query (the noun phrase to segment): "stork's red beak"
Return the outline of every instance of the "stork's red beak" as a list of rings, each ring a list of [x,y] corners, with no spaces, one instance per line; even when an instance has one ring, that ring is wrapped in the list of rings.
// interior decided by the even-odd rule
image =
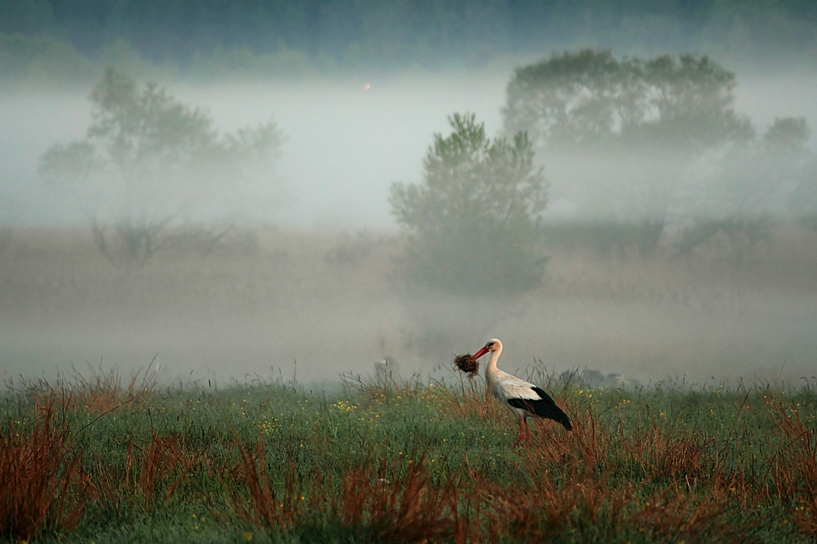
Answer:
[[[489,350],[488,346],[485,346],[475,353],[473,357],[476,359],[478,359],[487,353]]]

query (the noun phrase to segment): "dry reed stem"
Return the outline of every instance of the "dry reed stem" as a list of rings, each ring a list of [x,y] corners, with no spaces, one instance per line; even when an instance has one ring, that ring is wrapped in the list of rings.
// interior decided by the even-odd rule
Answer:
[[[778,431],[784,442],[768,460],[777,497],[787,502],[797,504],[794,509],[794,521],[801,532],[811,536],[817,535],[817,431],[803,423],[798,412],[795,408],[788,409],[779,401],[775,407],[776,416],[774,420],[778,425]]]
[[[302,510],[304,502],[298,500],[300,494],[296,484],[297,467],[291,462],[285,473],[283,496],[277,497],[265,458],[265,449],[263,440],[259,440],[255,447],[251,449],[245,445],[236,437],[234,441],[240,457],[238,465],[228,472],[222,469],[221,479],[229,498],[229,505],[239,519],[251,522],[258,527],[285,531],[291,529]],[[239,480],[247,488],[249,499],[245,498],[229,480]]]
[[[733,541],[745,539],[749,526],[735,527],[726,516],[730,503],[728,498],[721,496],[714,490],[708,490],[701,493],[689,493],[675,489],[670,489],[657,493],[635,512],[629,520],[634,526],[649,532],[654,536],[665,540],[680,538],[691,539],[695,541]]]
[[[149,512],[158,506],[167,504],[198,461],[195,455],[182,446],[178,437],[174,435],[162,436],[153,433],[147,449],[141,447],[131,440],[126,450],[123,471],[107,462],[97,453],[95,457],[97,469],[91,483],[91,496],[94,500],[103,502],[119,516],[125,514],[125,508],[132,510],[137,503],[144,512]],[[158,493],[163,487],[164,492],[160,503]]]
[[[123,388],[118,370],[114,368],[107,372],[101,369],[97,370],[91,368],[91,378],[85,378],[76,370],[72,373],[75,383],[72,392],[76,405],[84,407],[88,412],[102,414],[126,405],[138,409],[146,409],[155,392],[157,385],[157,377],[150,372],[153,362],[146,369],[135,372],[131,377],[127,385]]]
[[[157,492],[158,487],[163,484],[165,488],[162,500],[163,506],[168,503],[197,461],[194,455],[184,449],[176,435],[158,436],[154,433],[147,451],[143,453],[142,459],[143,463],[138,481],[138,488],[143,496],[143,506],[146,511]]]
[[[370,459],[359,468],[348,471],[342,475],[339,493],[331,493],[317,468],[307,480],[299,483],[295,464],[291,464],[284,472],[283,480],[284,488],[283,493],[277,493],[266,462],[263,440],[250,448],[236,440],[240,461],[231,474],[239,477],[247,490],[247,495],[238,492],[225,473],[222,477],[230,507],[238,519],[251,522],[258,527],[280,531],[290,530],[300,522],[308,523],[306,506],[310,518],[321,517],[339,520],[343,527],[371,535],[381,542],[421,542],[436,541],[454,533],[456,523],[451,514],[457,510],[457,480],[453,477],[441,482],[433,482],[422,455],[412,460],[404,473],[396,466]]]
[[[383,460],[376,470],[372,469],[373,463],[367,463],[367,468],[350,471],[343,476],[343,495],[340,513],[344,526],[361,530],[373,534],[381,542],[419,542],[438,541],[454,533],[456,523],[450,514],[457,509],[457,478],[450,477],[441,482],[434,482],[427,468],[424,456],[420,455],[412,461],[404,474],[399,474],[399,467],[391,467]]]
[[[446,404],[445,412],[451,412],[459,418],[465,419],[474,417],[486,423],[496,425],[505,425],[504,419],[508,419],[509,413],[502,405],[478,390],[473,381],[470,379],[467,387],[463,381],[460,382],[460,393],[447,387],[439,387],[447,393],[442,399]]]
[[[54,385],[44,378],[25,380],[16,388],[32,398],[37,402],[43,404],[54,395],[66,409],[83,409],[91,413],[103,415],[111,411],[121,408],[146,409],[158,386],[158,379],[156,373],[151,371],[156,357],[145,369],[140,369],[131,375],[129,382],[123,387],[121,377],[117,368],[107,370],[90,367],[90,376],[86,377],[72,366],[72,371],[66,376],[60,373]],[[15,386],[9,381],[8,386]]]
[[[30,430],[22,430],[19,424],[10,419],[7,424],[7,432],[0,434],[0,481],[4,482],[0,494],[0,535],[6,535],[18,540],[27,540],[44,530],[71,531],[81,519],[85,506],[81,491],[85,484],[81,474],[80,452],[72,451],[74,445],[71,441],[68,423],[64,418],[58,423],[56,411],[57,398],[53,395],[38,402],[35,422]],[[64,402],[59,406],[63,414],[66,407]]]
[[[535,478],[514,486],[501,486],[485,481],[479,483],[483,496],[477,501],[467,496],[468,505],[482,504],[482,518],[488,523],[482,528],[488,542],[509,536],[519,542],[540,542],[561,534],[571,533],[588,526],[594,526],[617,533],[626,530],[642,532],[661,539],[716,539],[743,535],[747,527],[733,527],[726,515],[729,505],[728,499],[711,492],[693,493],[671,488],[654,494],[646,499],[639,494],[639,485],[627,484],[611,487],[604,475],[574,472],[556,478],[550,473],[537,474]]]
[[[578,412],[568,403],[574,425],[573,433],[539,432],[533,436],[529,447],[518,452],[527,484],[510,495],[505,488],[491,487],[492,503],[504,505],[503,517],[514,520],[514,538],[525,541],[535,541],[566,530],[574,523],[571,517],[579,513],[587,523],[600,523],[634,527],[663,538],[687,537],[696,538],[700,535],[733,535],[738,530],[730,526],[726,514],[733,496],[737,494],[747,501],[752,483],[741,468],[726,472],[713,447],[713,440],[693,431],[674,433],[655,424],[640,428],[630,435],[615,435],[612,429],[600,423],[591,410]],[[641,479],[610,487],[611,466],[639,466],[645,472]],[[646,500],[642,497],[644,486],[665,482],[667,487]],[[706,482],[706,488],[695,485]]]
[[[573,429],[570,433],[561,431],[555,422],[548,420],[537,420],[540,431],[532,434],[529,446],[519,454],[531,468],[536,467],[535,470],[542,470],[549,466],[568,467],[582,471],[591,471],[604,461],[612,447],[612,439],[590,410],[579,412],[572,404],[563,404],[566,413],[570,414]]]
[[[702,480],[708,480],[717,473],[715,459],[709,455],[708,450],[713,441],[694,432],[685,431],[674,436],[654,423],[643,435],[625,438],[621,451],[634,460],[641,463],[646,470],[648,479],[657,481],[671,479],[688,487]]]
[[[598,522],[603,515],[616,520],[625,509],[627,496],[625,490],[610,489],[600,482],[573,474],[557,483],[550,474],[545,473],[521,482],[511,482],[505,485],[498,484],[479,474],[471,474],[469,479],[473,485],[467,490],[461,490],[463,516],[457,532],[459,542],[493,542],[511,537],[515,542],[537,542],[549,539],[574,528],[576,514],[587,524]]]

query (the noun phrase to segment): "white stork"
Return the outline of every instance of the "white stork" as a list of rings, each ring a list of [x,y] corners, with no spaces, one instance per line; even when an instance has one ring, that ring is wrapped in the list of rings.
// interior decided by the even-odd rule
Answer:
[[[503,347],[501,342],[497,339],[492,339],[482,348],[473,355],[477,359],[491,351],[491,357],[485,372],[486,383],[490,392],[516,415],[519,425],[519,436],[513,446],[519,445],[523,440],[528,441],[530,437],[530,432],[527,422],[527,417],[540,417],[552,419],[563,425],[567,431],[572,430],[572,426],[568,417],[545,391],[533,384],[516,377],[497,368],[497,362],[502,352]]]

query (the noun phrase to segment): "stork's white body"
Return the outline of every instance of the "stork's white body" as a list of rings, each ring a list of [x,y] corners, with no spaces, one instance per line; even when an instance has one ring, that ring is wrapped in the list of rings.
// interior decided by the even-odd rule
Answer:
[[[490,393],[507,407],[515,414],[517,418],[525,418],[531,415],[527,410],[513,406],[508,402],[512,399],[523,399],[533,401],[539,400],[539,396],[534,392],[532,384],[496,368],[496,364],[492,356],[492,360],[486,372],[486,380]],[[492,364],[494,372],[490,373]]]

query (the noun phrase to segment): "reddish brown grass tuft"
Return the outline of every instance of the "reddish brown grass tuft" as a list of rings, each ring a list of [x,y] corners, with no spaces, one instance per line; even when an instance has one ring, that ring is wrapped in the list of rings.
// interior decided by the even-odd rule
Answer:
[[[343,491],[339,513],[344,527],[357,529],[375,536],[379,542],[420,542],[439,541],[454,533],[456,523],[451,514],[457,511],[457,493],[458,481],[453,477],[440,482],[434,482],[422,456],[411,462],[405,472],[401,473],[400,468],[381,461],[376,469],[372,469],[372,463],[367,463],[367,467],[343,474]]]
[[[109,370],[90,368],[90,376],[87,377],[73,367],[67,376],[60,372],[55,385],[44,379],[23,380],[16,388],[42,404],[54,395],[68,409],[82,409],[95,414],[104,414],[116,409],[129,407],[143,409],[147,407],[157,388],[157,378],[152,361],[147,368],[141,369],[132,374],[127,384],[123,386],[122,379],[116,367]],[[11,381],[6,384],[15,387]]]
[[[718,454],[711,438],[694,431],[674,432],[653,423],[623,434],[601,423],[591,410],[579,411],[567,401],[566,406],[575,425],[572,434],[542,429],[532,437],[530,447],[516,453],[522,462],[522,482],[513,486],[489,487],[494,512],[512,523],[514,539],[525,541],[538,541],[551,535],[575,531],[583,524],[605,527],[616,531],[631,530],[665,539],[731,538],[742,533],[730,523],[727,511],[737,486],[748,487],[744,472],[735,469],[728,473],[718,461]],[[628,473],[616,477],[616,470],[640,470],[637,480]],[[547,421],[541,427],[553,427]]]
[[[749,526],[735,527],[726,516],[730,501],[726,498],[710,491],[700,493],[689,493],[682,489],[670,489],[656,494],[648,500],[642,503],[631,516],[630,523],[639,530],[647,531],[654,536],[664,540],[689,539],[695,541],[736,541],[745,539]]]
[[[95,458],[95,473],[91,483],[91,496],[96,500],[102,502],[120,517],[138,505],[146,512],[168,503],[197,461],[196,457],[182,446],[176,435],[160,436],[154,433],[147,448],[140,447],[131,440],[128,444],[124,460],[124,467],[118,467],[110,464],[97,454]]]
[[[75,383],[72,389],[72,399],[77,407],[82,407],[92,413],[102,414],[118,408],[127,406],[134,408],[142,409],[147,407],[155,391],[157,383],[155,374],[151,373],[152,363],[146,369],[138,371],[131,376],[127,385],[123,386],[121,376],[116,368],[108,371],[91,369],[91,376],[87,378],[75,370],[72,375]]]
[[[797,504],[794,508],[794,520],[798,528],[804,533],[811,536],[817,536],[817,431],[803,423],[795,407],[789,408],[778,402],[775,408],[775,422],[783,440],[782,444],[769,460],[776,493],[779,498],[791,504]]]
[[[292,465],[284,471],[282,492],[277,493],[265,459],[265,448],[261,440],[252,449],[237,441],[240,460],[230,476],[222,478],[231,510],[238,519],[251,522],[258,527],[283,531],[291,529],[299,522],[309,523],[307,516],[338,520],[341,526],[352,531],[368,534],[383,542],[422,542],[437,541],[453,533],[456,525],[454,516],[457,509],[457,482],[453,477],[441,482],[434,482],[422,457],[412,461],[403,472],[400,467],[371,459],[363,467],[346,472],[341,479],[342,488],[336,492],[327,488],[317,468],[307,481],[298,482],[296,466]],[[247,491],[246,496],[237,490],[234,479],[239,479]]]
[[[238,519],[251,522],[258,527],[285,531],[291,528],[301,512],[303,501],[298,502],[299,494],[296,485],[296,467],[290,465],[286,473],[283,494],[276,494],[266,461],[264,444],[261,439],[252,449],[242,443],[236,438],[235,442],[240,458],[238,465],[231,470],[222,470],[221,478],[229,499],[229,505]],[[242,485],[248,492],[247,498],[239,490]],[[214,513],[219,520],[224,517]]]
[[[649,480],[673,480],[678,483],[682,483],[688,488],[699,481],[708,479],[715,474],[716,459],[707,452],[712,440],[693,432],[686,431],[674,434],[654,424],[643,434],[626,439],[623,451],[642,464]]]
[[[10,536],[17,540],[27,540],[44,530],[71,531],[81,518],[85,506],[82,491],[84,482],[81,474],[80,455],[72,447],[68,422],[63,418],[58,421],[58,404],[54,395],[43,399],[38,403],[33,427],[27,429],[19,422],[9,419],[6,431],[0,434],[0,481],[4,483],[0,494],[0,535]],[[65,404],[59,406],[64,415]]]

